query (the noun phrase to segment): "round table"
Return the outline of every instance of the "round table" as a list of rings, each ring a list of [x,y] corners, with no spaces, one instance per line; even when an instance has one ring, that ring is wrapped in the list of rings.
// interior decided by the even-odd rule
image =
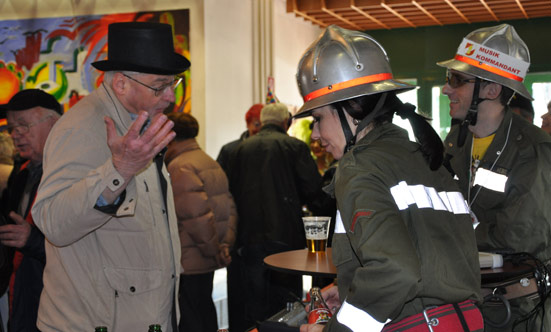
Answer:
[[[513,278],[533,273],[535,265],[531,264],[531,261],[527,261],[515,264],[509,261],[505,261],[503,264],[503,267],[497,268],[485,268],[481,269],[481,277],[482,285],[489,284],[497,282],[501,282]]]
[[[308,249],[292,250],[271,255],[264,258],[264,263],[269,267],[275,270],[290,273],[304,275],[310,275],[316,277],[336,277],[336,268],[333,264],[332,259],[332,253],[331,248],[326,248],[326,252],[311,253]]]

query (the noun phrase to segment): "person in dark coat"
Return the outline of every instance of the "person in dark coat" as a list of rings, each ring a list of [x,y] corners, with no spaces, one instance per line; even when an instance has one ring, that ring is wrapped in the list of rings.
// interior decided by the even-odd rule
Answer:
[[[246,113],[245,117],[247,128],[247,130],[242,133],[238,139],[230,142],[226,144],[222,147],[216,160],[227,174],[230,164],[232,160],[232,155],[237,147],[241,141],[258,133],[261,127],[260,113],[264,105],[262,104],[253,104]]]
[[[13,262],[13,271],[9,277],[9,291],[10,315],[8,323],[10,332],[23,331],[39,331],[36,326],[37,314],[40,295],[43,287],[42,278],[45,260],[44,236],[36,226],[30,213],[42,174],[42,167],[43,149],[50,130],[63,113],[61,106],[54,97],[41,90],[36,89],[22,90],[14,95],[7,104],[0,105],[0,111],[7,117],[8,131],[12,136],[20,162],[15,163],[14,168],[8,180],[8,185],[1,198],[2,217],[8,222],[0,227],[0,243],[4,246],[16,249],[12,256]]]
[[[302,220],[302,208],[305,203],[316,216],[319,209],[316,205],[321,203],[320,198],[324,195],[321,190],[322,180],[308,146],[298,139],[287,135],[289,113],[285,104],[277,103],[265,106],[261,112],[262,127],[259,133],[243,141],[237,148],[229,171],[230,189],[236,202],[239,218],[235,248],[228,271],[228,299],[230,331],[242,331],[267,318],[284,308],[286,302],[293,301],[302,295],[302,277],[268,270],[262,265],[265,256],[284,251],[305,248],[305,237]]]

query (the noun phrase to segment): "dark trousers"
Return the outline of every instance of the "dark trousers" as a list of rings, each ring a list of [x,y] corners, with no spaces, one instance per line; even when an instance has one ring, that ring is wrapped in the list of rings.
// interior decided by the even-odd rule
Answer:
[[[259,247],[254,247],[244,251],[239,255],[232,255],[232,262],[228,268],[227,280],[228,284],[228,302],[229,330],[233,332],[244,332],[285,308],[287,302],[293,302],[302,297],[302,276],[273,271],[267,268],[263,262],[264,257],[275,252]]]
[[[180,317],[179,332],[190,332],[194,331],[209,332],[217,332],[218,327],[216,310],[212,298],[214,271],[209,273],[193,275],[180,275],[179,301],[181,318]]]

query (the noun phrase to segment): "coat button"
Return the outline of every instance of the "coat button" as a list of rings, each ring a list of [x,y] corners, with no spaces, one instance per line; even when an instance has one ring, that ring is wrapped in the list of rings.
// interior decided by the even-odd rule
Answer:
[[[130,292],[134,293],[136,290],[134,286],[131,286],[130,288]]]
[[[113,181],[113,185],[118,186],[120,183],[121,182],[117,179],[116,179],[114,180]]]
[[[521,134],[519,134],[516,139],[517,141],[521,141],[523,139],[523,135]]]

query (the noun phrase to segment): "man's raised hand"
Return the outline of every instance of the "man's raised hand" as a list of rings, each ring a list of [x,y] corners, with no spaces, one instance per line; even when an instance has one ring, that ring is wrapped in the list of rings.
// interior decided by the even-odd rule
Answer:
[[[141,170],[146,167],[156,154],[160,152],[176,135],[172,130],[174,124],[163,114],[157,114],[153,118],[144,132],[140,133],[142,128],[148,119],[148,114],[142,111],[124,136],[119,136],[116,131],[114,121],[108,117],[104,118],[107,131],[107,142],[112,154],[112,159],[115,169],[127,180],[131,178]]]

